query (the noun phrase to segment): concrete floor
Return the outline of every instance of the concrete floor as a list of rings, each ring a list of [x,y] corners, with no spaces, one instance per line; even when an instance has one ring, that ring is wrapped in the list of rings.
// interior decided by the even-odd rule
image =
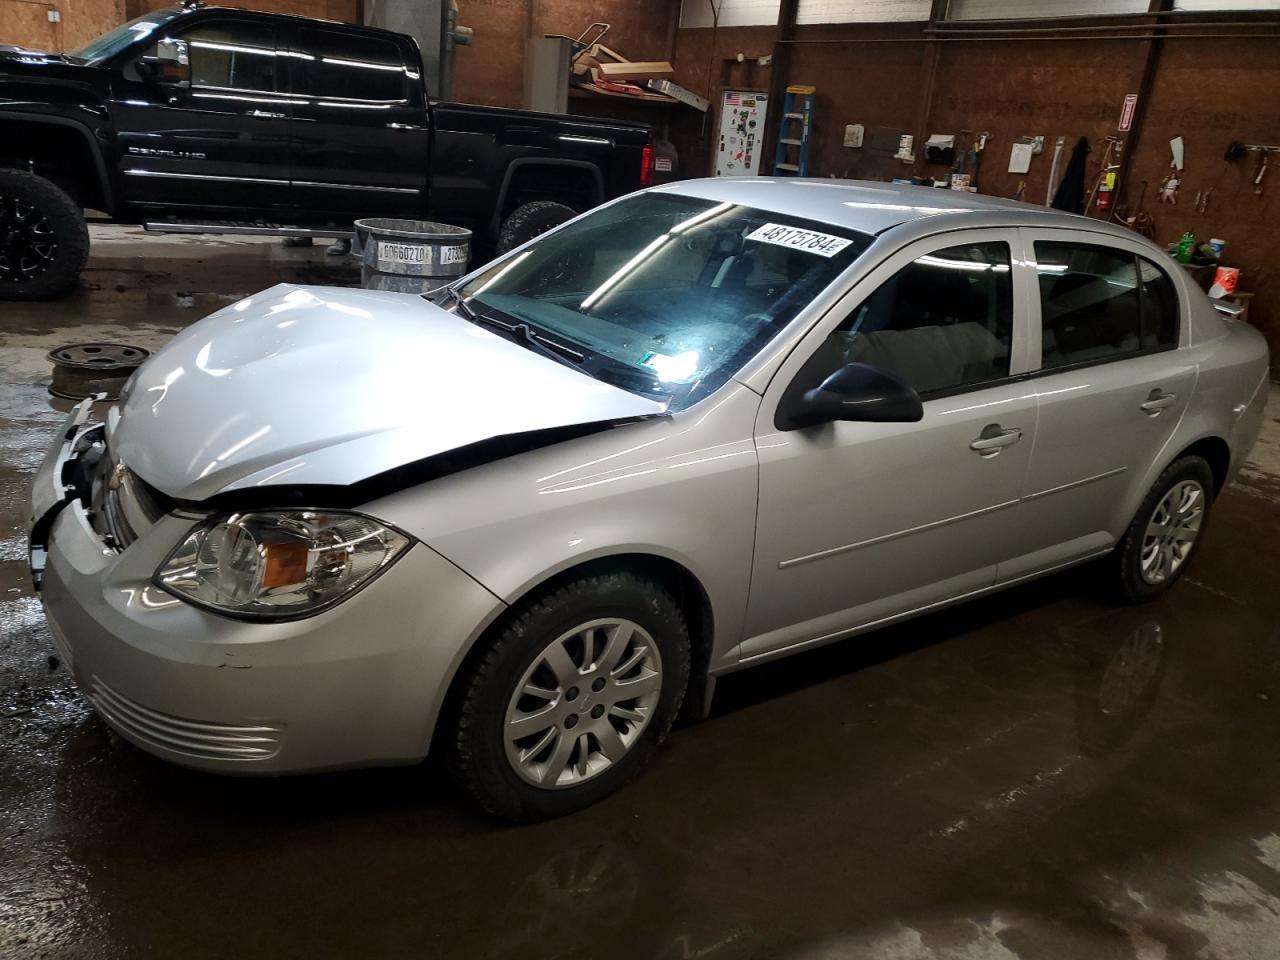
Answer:
[[[1274,394],[1265,436],[1246,475],[1219,499],[1204,547],[1185,580],[1163,601],[1139,609],[1105,606],[1084,573],[1068,574],[723,681],[711,720],[677,730],[649,772],[622,793],[577,817],[534,827],[507,828],[472,812],[432,767],[265,781],[212,778],[166,766],[111,736],[58,666],[25,568],[24,503],[29,480],[65,404],[48,398],[46,351],[65,342],[101,338],[153,346],[217,306],[281,279],[353,282],[354,270],[313,251],[260,242],[160,241],[100,229],[83,293],[57,305],[0,304],[0,957],[247,957],[738,958],[931,960],[1261,958],[1280,957],[1280,452],[1280,393]]]

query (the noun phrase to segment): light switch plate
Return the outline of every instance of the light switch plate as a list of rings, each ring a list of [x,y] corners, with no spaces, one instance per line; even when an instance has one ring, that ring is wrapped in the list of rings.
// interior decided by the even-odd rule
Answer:
[[[60,11],[51,9],[47,11],[47,18],[50,23],[59,23],[61,19]]]

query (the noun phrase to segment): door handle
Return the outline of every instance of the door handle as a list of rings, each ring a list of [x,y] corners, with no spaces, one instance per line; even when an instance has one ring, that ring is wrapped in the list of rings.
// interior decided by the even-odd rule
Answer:
[[[389,129],[406,130],[421,130],[424,128],[420,125],[395,122],[386,122],[385,127]]]
[[[255,109],[249,112],[249,116],[257,118],[266,118],[281,119],[285,118],[286,114],[282,112],[267,111]]]
[[[990,458],[996,456],[1003,448],[1016,443],[1022,439],[1023,431],[1018,428],[1005,429],[1000,424],[996,423],[985,426],[978,437],[970,443],[970,449],[976,451],[984,458]]]
[[[1177,399],[1175,394],[1163,392],[1161,389],[1157,388],[1152,390],[1147,400],[1140,405],[1140,409],[1150,417],[1158,416],[1162,410],[1174,404]]]

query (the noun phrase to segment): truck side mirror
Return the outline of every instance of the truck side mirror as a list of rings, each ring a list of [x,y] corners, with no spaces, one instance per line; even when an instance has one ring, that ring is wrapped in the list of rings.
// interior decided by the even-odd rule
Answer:
[[[138,61],[137,68],[140,76],[150,82],[160,85],[188,89],[191,82],[191,70],[187,42],[180,40],[166,38],[158,41],[155,54],[145,56]]]

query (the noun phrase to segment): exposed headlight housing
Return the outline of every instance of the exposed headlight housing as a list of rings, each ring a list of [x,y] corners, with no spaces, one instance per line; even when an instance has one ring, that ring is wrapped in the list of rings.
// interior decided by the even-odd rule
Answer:
[[[287,619],[314,614],[352,594],[398,558],[411,543],[408,537],[368,517],[352,513],[297,510],[242,513],[210,519],[192,530],[156,573],[155,584],[182,599],[226,614],[263,619]]]

